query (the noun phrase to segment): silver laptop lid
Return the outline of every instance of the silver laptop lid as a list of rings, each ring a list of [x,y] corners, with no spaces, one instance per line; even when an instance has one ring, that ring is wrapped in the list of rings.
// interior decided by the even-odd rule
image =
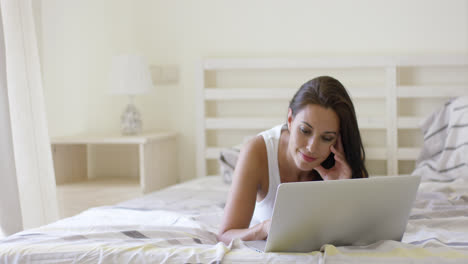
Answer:
[[[417,191],[421,176],[389,176],[360,179],[311,182],[283,183],[278,188],[270,231],[267,241],[265,252],[308,252],[318,250],[325,244],[332,244],[336,246],[359,245],[367,245],[382,240],[392,240],[401,241]]]

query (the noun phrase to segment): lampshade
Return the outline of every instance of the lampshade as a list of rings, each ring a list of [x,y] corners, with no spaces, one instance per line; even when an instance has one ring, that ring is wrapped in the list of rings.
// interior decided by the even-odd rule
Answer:
[[[153,87],[152,81],[148,65],[143,57],[136,55],[120,55],[113,58],[110,73],[110,86],[109,92],[113,94],[135,95],[149,92]]]

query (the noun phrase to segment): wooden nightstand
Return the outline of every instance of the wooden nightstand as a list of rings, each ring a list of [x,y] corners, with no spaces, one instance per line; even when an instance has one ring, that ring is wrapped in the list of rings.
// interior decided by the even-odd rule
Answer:
[[[143,194],[154,191],[178,182],[176,148],[176,134],[172,132],[159,132],[157,133],[145,133],[134,136],[110,135],[81,135],[65,137],[57,137],[51,139],[58,198],[61,217],[67,217],[94,206],[109,205],[125,200],[137,197]]]

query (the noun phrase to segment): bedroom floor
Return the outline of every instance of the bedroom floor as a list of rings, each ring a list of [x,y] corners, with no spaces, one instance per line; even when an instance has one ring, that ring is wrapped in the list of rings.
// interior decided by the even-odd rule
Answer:
[[[57,185],[57,196],[60,218],[70,217],[92,207],[111,205],[120,202],[141,196],[142,194],[138,180],[123,178],[101,178],[99,179],[93,179],[86,181],[77,182]]]

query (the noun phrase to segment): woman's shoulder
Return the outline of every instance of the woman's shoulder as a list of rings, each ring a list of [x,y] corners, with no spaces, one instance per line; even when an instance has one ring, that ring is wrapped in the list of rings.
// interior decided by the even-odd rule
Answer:
[[[268,160],[266,147],[264,139],[261,135],[257,135],[245,143],[241,149],[241,150],[238,162],[236,165],[235,174],[235,178],[246,184],[250,182],[257,189],[262,187],[265,183],[265,179],[268,178]]]
[[[262,161],[267,158],[267,154],[266,145],[262,135],[257,135],[245,143],[241,150],[241,153],[243,153],[253,159],[257,161]]]
[[[264,139],[261,135],[257,135],[246,142],[241,149],[240,154],[236,168],[239,168],[239,172],[243,174],[247,172],[250,176],[248,177],[254,177],[253,173],[257,176],[265,171],[268,173],[268,160],[266,147]]]

